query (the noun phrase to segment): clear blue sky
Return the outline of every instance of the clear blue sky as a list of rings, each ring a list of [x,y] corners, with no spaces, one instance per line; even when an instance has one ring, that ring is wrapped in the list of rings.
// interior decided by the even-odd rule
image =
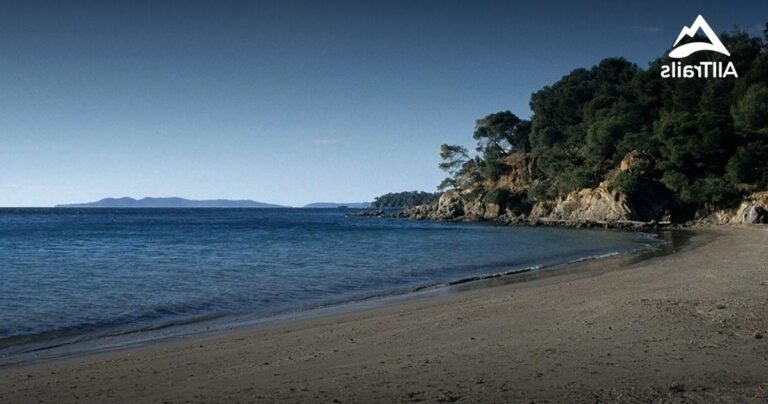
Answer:
[[[557,2],[351,1],[347,2],[283,1],[201,2],[183,1],[3,2],[0,6],[0,206],[42,206],[99,199],[106,196],[180,196],[190,198],[244,198],[293,206],[318,201],[363,201],[393,190],[432,190],[444,175],[436,168],[440,143],[470,144],[474,119],[506,108],[527,118],[530,94],[578,67],[589,67],[605,57],[622,56],[643,66],[670,47],[680,30],[702,13],[717,33],[737,25],[757,35],[768,18],[768,1],[715,1]]]

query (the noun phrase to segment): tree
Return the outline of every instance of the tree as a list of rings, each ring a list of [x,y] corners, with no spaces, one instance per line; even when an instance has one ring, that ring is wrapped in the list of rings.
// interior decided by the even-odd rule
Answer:
[[[726,162],[735,149],[733,125],[729,116],[707,113],[696,114],[685,112],[666,113],[656,122],[654,131],[661,143],[661,159],[658,164],[662,172],[672,171],[682,174],[687,180],[712,175],[722,175]],[[673,184],[666,184],[670,188],[675,190]]]
[[[768,45],[768,21],[764,26],[764,30],[763,30],[765,45]]]
[[[451,174],[455,173],[466,162],[471,159],[466,148],[458,145],[441,144],[440,156],[443,161],[439,165],[440,169]]]
[[[513,152],[520,151],[526,152],[530,147],[528,137],[530,129],[530,122],[522,120],[509,111],[503,111],[488,115],[477,120],[473,136],[474,140],[478,140],[477,151],[481,153],[485,160],[497,160]]]
[[[683,189],[680,197],[684,202],[696,204],[708,208],[714,208],[722,205],[733,198],[735,191],[731,184],[722,178],[713,176],[706,177],[697,179],[691,184]]]
[[[754,187],[760,189],[768,189],[768,142],[764,141],[757,141],[744,146],[740,146],[734,155],[729,161],[726,167],[726,176],[733,185],[738,186],[743,186],[746,184],[748,188]]]
[[[378,208],[406,208],[435,202],[438,198],[438,194],[419,191],[407,191],[403,192],[388,193],[375,198],[371,206]]]
[[[443,190],[450,188],[463,188],[466,186],[478,183],[481,178],[479,168],[483,160],[478,157],[472,158],[465,147],[458,145],[454,145],[442,144],[440,155],[443,160],[439,165],[439,168],[449,173],[449,177],[444,180],[437,188]]]
[[[768,131],[768,85],[765,83],[751,85],[747,91],[744,97],[737,102],[731,109],[731,113],[736,127],[743,130],[754,131]]]
[[[464,147],[444,145],[441,149],[442,168],[451,174],[441,186],[461,189],[465,198],[484,194],[487,201],[508,199],[538,201],[551,200],[581,188],[594,187],[607,181],[613,189],[638,197],[663,188],[664,203],[674,204],[688,214],[699,208],[727,207],[743,193],[768,189],[768,39],[768,23],[764,40],[739,30],[721,35],[721,39],[730,52],[731,57],[702,51],[686,58],[686,63],[693,64],[704,61],[734,63],[740,79],[661,79],[660,71],[672,61],[666,56],[656,59],[645,70],[622,58],[608,58],[591,68],[575,69],[556,82],[532,94],[530,104],[532,115],[530,121],[523,120],[509,111],[496,112],[477,120],[473,137],[477,142],[476,155],[471,156]],[[518,188],[520,178],[506,178],[520,168],[510,164],[510,154],[525,153],[526,166],[527,198],[505,193],[504,189]],[[618,171],[627,156],[631,168]]]
[[[644,82],[636,79],[642,72],[637,66],[621,58],[608,58],[590,70],[582,69],[575,70],[550,87],[546,87],[532,96],[531,107],[534,113],[531,124],[530,141],[542,184],[547,184],[552,188],[544,193],[559,195],[581,188],[597,185],[607,172],[620,162],[623,155],[632,150],[624,150],[618,146],[632,146],[623,140],[633,134],[648,133],[646,117],[650,114],[644,98],[642,103],[640,93]],[[537,187],[540,194],[544,185]],[[632,140],[637,144],[637,135]]]
[[[628,195],[632,195],[636,193],[639,189],[640,185],[640,180],[635,174],[628,172],[620,172],[616,177],[611,184],[611,189],[613,190],[622,192]]]

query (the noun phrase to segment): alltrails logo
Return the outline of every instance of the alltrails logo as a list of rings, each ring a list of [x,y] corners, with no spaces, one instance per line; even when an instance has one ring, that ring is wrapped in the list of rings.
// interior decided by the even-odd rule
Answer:
[[[729,52],[703,17],[699,15],[694,22],[691,27],[686,26],[682,29],[669,54],[669,58],[681,59],[699,51],[713,51],[730,57]],[[717,78],[738,77],[735,67],[730,60],[726,65],[722,62],[703,61],[693,65],[685,65],[681,62],[673,62],[661,68],[661,78]],[[706,41],[694,41],[679,45],[682,40],[686,38],[696,39],[696,34],[701,30],[706,37]]]

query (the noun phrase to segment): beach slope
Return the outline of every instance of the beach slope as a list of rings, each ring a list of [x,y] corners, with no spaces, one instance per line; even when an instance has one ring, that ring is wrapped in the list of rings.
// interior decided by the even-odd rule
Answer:
[[[600,269],[610,263],[601,261],[590,271],[464,291],[354,312],[151,345],[135,349],[0,368],[0,403],[135,402],[181,403],[214,402],[532,402],[765,402],[768,398],[768,228],[760,227],[697,229],[689,246],[675,254],[643,261],[614,270]]]

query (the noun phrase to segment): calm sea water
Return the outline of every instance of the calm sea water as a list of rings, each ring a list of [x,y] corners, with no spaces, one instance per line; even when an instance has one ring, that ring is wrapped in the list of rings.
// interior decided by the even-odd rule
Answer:
[[[634,250],[650,242],[642,235],[616,232],[533,228],[513,228],[488,225],[421,222],[398,219],[345,217],[346,210],[297,209],[0,209],[0,354],[31,344],[39,348],[42,342],[105,334],[228,315],[266,316],[369,297],[402,292],[471,277]]]

